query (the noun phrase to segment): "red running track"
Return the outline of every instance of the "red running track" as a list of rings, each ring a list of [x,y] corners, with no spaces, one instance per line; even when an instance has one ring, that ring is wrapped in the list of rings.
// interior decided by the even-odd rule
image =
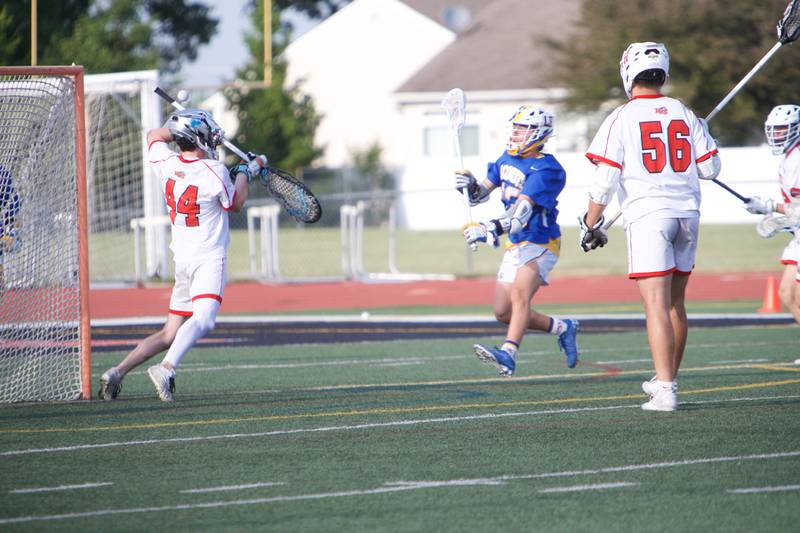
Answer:
[[[402,282],[394,283],[368,283],[346,282],[275,285],[256,283],[234,283],[227,286],[220,314],[295,312],[315,310],[349,310],[358,311],[384,307],[442,305],[491,305],[494,287],[494,278],[452,280],[448,281]],[[639,302],[639,296],[636,283],[623,276],[553,278],[550,286],[541,289],[533,301],[538,304],[613,303]],[[90,313],[92,318],[118,318],[166,315],[172,286],[120,289],[93,289],[90,294]],[[764,296],[767,279],[776,274],[760,273],[692,274],[686,298],[691,301],[759,300]]]

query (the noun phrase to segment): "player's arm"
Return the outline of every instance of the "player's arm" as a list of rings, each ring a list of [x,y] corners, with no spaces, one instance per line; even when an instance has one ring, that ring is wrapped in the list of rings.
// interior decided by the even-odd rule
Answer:
[[[230,169],[229,173],[234,186],[235,194],[230,209],[231,211],[238,212],[242,209],[249,196],[249,183],[252,179],[257,178],[264,180],[266,177],[268,166],[268,159],[264,154],[258,155],[252,153],[248,153],[250,160],[241,162]]]
[[[161,141],[168,143],[173,140],[172,135],[169,129],[164,127],[159,128],[155,128],[148,131],[147,138],[148,147],[154,142]]]
[[[515,202],[499,218],[490,220],[486,222],[469,224],[461,229],[468,244],[479,242],[485,242],[496,247],[499,243],[499,237],[503,234],[515,234],[523,230],[527,225],[533,214],[534,201],[526,195],[520,194]]]
[[[621,173],[621,167],[597,161],[595,171],[590,189],[587,210],[579,219],[581,234],[581,247],[585,252],[605,245],[608,241],[607,231],[604,227],[604,210],[617,190]]]

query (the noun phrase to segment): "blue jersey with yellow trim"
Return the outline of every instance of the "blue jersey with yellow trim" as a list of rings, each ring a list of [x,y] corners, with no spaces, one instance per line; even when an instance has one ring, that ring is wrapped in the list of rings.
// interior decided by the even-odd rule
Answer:
[[[509,237],[510,242],[514,244],[525,241],[545,245],[560,237],[560,228],[557,223],[558,209],[557,197],[564,188],[566,180],[566,173],[555,157],[550,154],[542,154],[539,158],[533,157],[523,158],[505,153],[494,162],[488,164],[487,179],[502,189],[502,201],[506,210],[515,203],[519,194],[524,194],[534,200],[533,215],[523,230]]]

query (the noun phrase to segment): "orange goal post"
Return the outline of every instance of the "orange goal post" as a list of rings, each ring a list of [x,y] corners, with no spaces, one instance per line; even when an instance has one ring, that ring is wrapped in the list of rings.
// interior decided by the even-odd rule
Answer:
[[[91,351],[90,346],[86,150],[83,67],[78,66],[0,67],[0,402],[45,401],[87,399],[91,398]]]

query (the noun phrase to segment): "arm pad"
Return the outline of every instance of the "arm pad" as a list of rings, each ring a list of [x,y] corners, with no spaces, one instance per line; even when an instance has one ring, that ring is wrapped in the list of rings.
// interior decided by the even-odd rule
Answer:
[[[601,163],[596,166],[592,183],[589,194],[591,199],[597,204],[608,205],[610,201],[617,189],[621,172],[620,168]]]
[[[521,231],[529,222],[533,214],[533,204],[526,198],[519,197],[515,203],[498,219],[494,221],[496,229],[500,229],[498,235],[505,233],[515,234]]]
[[[714,154],[709,158],[697,163],[698,172],[698,176],[700,179],[713,180],[719,175],[721,168],[721,161],[718,155]]]

